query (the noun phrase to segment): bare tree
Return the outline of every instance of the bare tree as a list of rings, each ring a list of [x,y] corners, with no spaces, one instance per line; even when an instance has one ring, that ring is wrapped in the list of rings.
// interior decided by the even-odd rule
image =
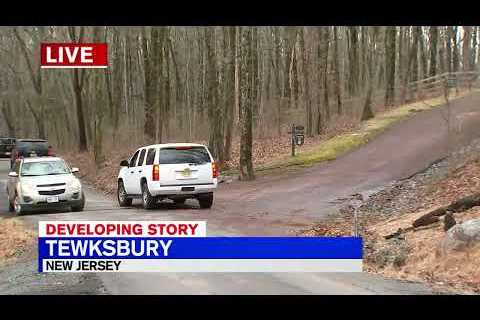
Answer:
[[[240,99],[240,122],[241,134],[240,157],[240,174],[239,178],[242,180],[252,180],[255,178],[253,170],[252,155],[253,133],[252,134],[253,108],[253,103],[252,94],[254,81],[253,72],[253,55],[257,53],[253,53],[255,39],[251,27],[241,27],[241,37],[240,90],[241,94]]]
[[[27,64],[28,69],[31,81],[33,85],[34,90],[37,96],[36,106],[39,108],[30,108],[30,112],[31,111],[36,121],[38,129],[38,134],[41,139],[46,139],[45,121],[44,117],[45,113],[45,103],[43,98],[42,73],[40,67],[40,63],[35,66],[32,60],[32,54],[28,48],[26,42],[20,34],[17,28],[13,28],[14,34],[20,45],[21,50],[24,58]],[[42,27],[38,29],[40,36],[43,34]]]
[[[340,72],[339,67],[339,63],[338,40],[338,33],[337,28],[339,27],[334,26],[333,29],[333,58],[334,80],[334,87],[335,95],[337,106],[337,113],[340,115],[344,114],[343,113],[342,100],[341,93]]]
[[[395,97],[395,77],[396,45],[396,27],[391,26],[386,28],[385,47],[386,56],[385,60],[386,80],[385,102],[385,106],[390,106],[394,105]]]
[[[438,32],[438,27],[436,26],[431,26],[430,29],[430,67],[429,76],[434,77],[437,73],[437,52]]]
[[[84,110],[82,92],[85,82],[85,69],[72,69],[73,75],[71,79],[71,83],[75,99],[76,108],[77,112],[77,121],[78,125],[79,135],[78,145],[79,151],[88,151],[87,140],[87,135],[84,116]],[[71,41],[81,43],[83,40],[85,27],[80,27],[78,34],[73,26],[68,26],[68,33]]]
[[[215,51],[215,28],[204,28],[204,36],[207,59],[206,70],[208,87],[207,92],[208,114],[210,125],[209,145],[214,157],[218,160],[220,164],[223,164],[224,159],[223,152],[224,143],[223,139],[222,120],[223,119],[222,106],[219,102],[218,93],[218,84]]]
[[[304,91],[305,109],[307,120],[306,132],[308,136],[313,137],[313,113],[311,100],[310,93],[310,81],[309,74],[308,57],[307,50],[305,46],[305,28],[300,28],[300,49],[303,53],[301,57],[302,61],[303,78],[305,90]]]
[[[225,140],[224,157],[226,161],[230,160],[231,155],[231,151],[233,132],[234,123],[235,101],[235,87],[236,51],[236,45],[237,37],[236,33],[237,29],[236,27],[228,27],[227,31],[228,37],[228,44],[229,46],[227,51],[228,63],[227,63],[225,79],[226,85],[226,97],[225,106],[226,112],[225,135]]]
[[[376,53],[375,46],[371,45],[367,56],[368,76],[369,74],[368,81],[368,89],[362,113],[361,120],[364,121],[368,120],[374,117],[374,114],[372,108],[372,98],[373,86],[375,77],[376,69],[377,69],[374,65],[374,60],[376,60]],[[374,44],[377,40],[378,32],[378,27],[371,27],[371,37],[370,42]]]

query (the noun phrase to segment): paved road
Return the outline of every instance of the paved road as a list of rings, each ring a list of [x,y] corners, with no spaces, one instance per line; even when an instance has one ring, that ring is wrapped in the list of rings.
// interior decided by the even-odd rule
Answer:
[[[446,155],[448,149],[444,110],[440,108],[419,113],[410,119],[396,125],[366,145],[341,157],[334,161],[299,171],[262,177],[253,182],[237,182],[222,185],[216,195],[214,206],[211,210],[200,210],[195,202],[188,202],[180,208],[170,204],[162,204],[156,210],[144,211],[137,206],[127,209],[119,208],[115,201],[88,188],[86,211],[79,213],[43,213],[21,217],[25,222],[33,228],[40,219],[86,220],[206,220],[208,235],[283,235],[319,220],[336,208],[335,200],[357,192],[364,192],[410,175],[426,167],[430,163]],[[36,261],[30,257],[0,271],[0,292],[11,293],[25,293],[32,292],[53,293],[98,292],[134,294],[184,294],[195,293],[234,294],[247,293],[270,294],[418,294],[430,293],[431,289],[419,284],[389,280],[369,274],[284,274],[114,274],[78,275],[39,275],[35,273]],[[462,122],[461,131],[456,132],[451,141],[458,146],[480,136],[478,128],[480,121],[480,93],[456,101],[452,109],[452,123]],[[0,190],[3,190],[7,172],[7,162],[0,162]],[[8,216],[5,194],[0,192],[0,216]],[[31,285],[41,283],[40,287]]]
[[[125,273],[119,274],[36,274],[37,262],[34,253],[29,256],[0,270],[0,293],[15,294],[74,294],[78,293],[141,294],[307,294],[315,293],[320,294],[428,294],[432,290],[420,284],[388,280],[376,275],[348,273],[343,274],[263,273],[250,274],[240,273],[234,274],[174,273],[158,274]],[[198,211],[194,209],[173,210],[173,206],[163,206],[157,210],[147,211],[137,207],[129,209],[119,208],[113,200],[99,194],[90,188],[86,189],[88,201],[85,211],[80,213],[68,212],[38,213],[20,217],[29,227],[36,228],[37,221],[46,219],[69,220],[175,220],[177,211]],[[207,231],[209,235],[237,235],[242,233],[224,230],[220,224],[207,221]],[[7,171],[7,162],[0,160],[0,190],[4,190]],[[0,215],[4,217],[12,216],[7,210],[6,193],[0,193]]]

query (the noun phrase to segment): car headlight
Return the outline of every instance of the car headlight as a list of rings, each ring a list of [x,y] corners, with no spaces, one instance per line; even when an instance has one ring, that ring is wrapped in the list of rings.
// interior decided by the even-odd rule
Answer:
[[[75,193],[78,192],[80,192],[81,188],[81,184],[79,180],[77,179],[72,179],[67,185],[70,190]]]
[[[21,185],[21,189],[22,195],[33,195],[35,192],[35,186],[31,184],[27,183],[22,183]]]

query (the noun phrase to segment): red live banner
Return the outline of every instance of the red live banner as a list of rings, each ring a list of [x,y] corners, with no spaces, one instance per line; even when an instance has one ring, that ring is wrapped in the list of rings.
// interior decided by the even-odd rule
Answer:
[[[106,43],[41,43],[41,68],[108,68],[108,48]]]

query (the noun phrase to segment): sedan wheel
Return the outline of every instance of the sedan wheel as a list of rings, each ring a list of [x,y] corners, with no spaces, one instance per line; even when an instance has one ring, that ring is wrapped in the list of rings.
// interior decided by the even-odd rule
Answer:
[[[21,215],[22,213],[22,208],[20,202],[19,204],[19,200],[18,196],[15,196],[14,203],[14,208],[16,215]]]

